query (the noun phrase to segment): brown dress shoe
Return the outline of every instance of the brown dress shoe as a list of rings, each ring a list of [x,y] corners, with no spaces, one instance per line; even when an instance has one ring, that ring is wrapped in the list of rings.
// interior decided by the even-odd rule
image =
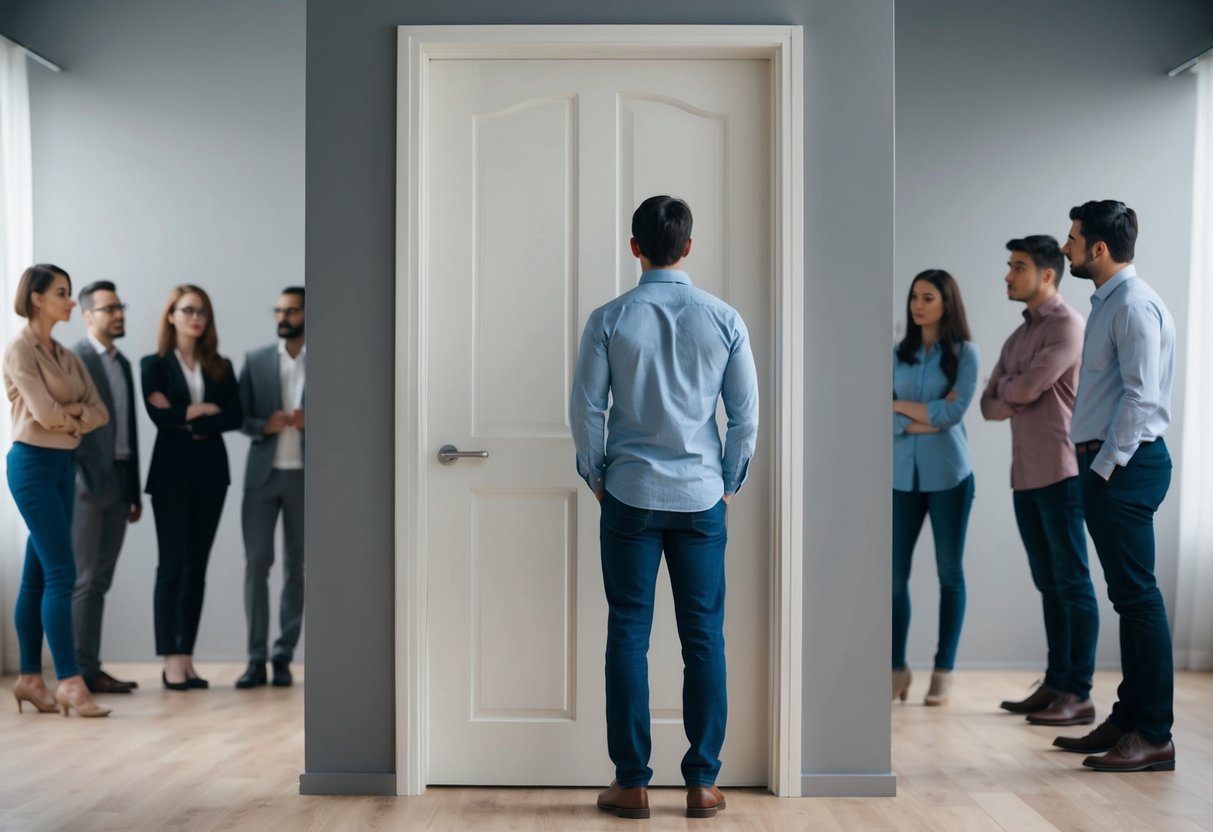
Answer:
[[[710,818],[715,816],[718,811],[726,808],[725,797],[717,787],[689,786],[687,793],[687,818]]]
[[[111,694],[130,693],[138,684],[119,680],[102,670],[90,679],[85,679],[85,685],[91,693]]]
[[[1090,754],[1100,754],[1111,750],[1126,732],[1107,719],[1098,727],[1083,737],[1057,737],[1052,744],[1059,749],[1070,752]]]
[[[637,819],[646,819],[650,817],[650,811],[648,803],[647,789],[643,787],[627,788],[620,787],[617,782],[613,781],[610,787],[600,793],[597,799],[597,806],[600,810],[612,812],[620,818]]]
[[[1084,724],[1090,724],[1094,722],[1095,710],[1093,702],[1089,698],[1080,700],[1077,695],[1069,693],[1062,693],[1055,698],[1052,703],[1045,708],[1027,715],[1026,719],[1029,723],[1037,725],[1064,726]]]
[[[1045,709],[1061,694],[1057,691],[1041,684],[1024,700],[1014,701],[1007,700],[1000,703],[1000,708],[1016,714],[1029,714]]]
[[[1139,733],[1135,731],[1126,734],[1119,740],[1113,749],[1103,755],[1087,757],[1083,762],[1084,766],[1099,771],[1124,772],[1151,771],[1173,771],[1175,767],[1175,749],[1173,741],[1158,744],[1152,743]]]

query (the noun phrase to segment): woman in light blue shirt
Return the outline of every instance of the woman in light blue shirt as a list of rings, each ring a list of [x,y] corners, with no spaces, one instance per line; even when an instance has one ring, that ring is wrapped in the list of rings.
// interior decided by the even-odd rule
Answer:
[[[906,335],[895,350],[892,406],[894,462],[893,468],[892,629],[892,699],[906,700],[911,677],[905,658],[910,617],[909,578],[913,551],[927,514],[931,519],[940,589],[939,632],[931,684],[924,701],[928,705],[946,705],[964,614],[966,600],[962,558],[974,487],[970,455],[962,419],[977,389],[978,349],[971,339],[960,291],[952,275],[934,268],[916,275],[908,297]]]

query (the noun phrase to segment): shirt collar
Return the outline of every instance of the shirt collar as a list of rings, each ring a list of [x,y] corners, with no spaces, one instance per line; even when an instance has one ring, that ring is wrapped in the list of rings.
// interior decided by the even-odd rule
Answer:
[[[21,334],[27,341],[37,349],[41,350],[42,346],[37,336],[33,331],[31,327],[27,324],[22,330]],[[52,352],[55,357],[59,356],[61,350],[58,342],[51,338]]]
[[[653,269],[643,273],[638,284],[643,285],[650,283],[677,283],[689,285],[693,285],[689,277],[686,272],[680,270],[668,269]]]
[[[1023,311],[1023,318],[1028,321],[1037,320],[1058,310],[1064,303],[1064,301],[1059,293],[1058,292],[1038,306],[1034,312],[1025,308]]]
[[[91,332],[86,330],[86,336],[95,351],[98,355],[107,355],[111,357],[117,352],[116,347],[110,348],[105,347]]]
[[[1138,276],[1134,264],[1128,264],[1115,274],[1098,289],[1095,292],[1092,296],[1092,303],[1096,300],[1104,301],[1125,282],[1130,278]]]
[[[280,356],[291,357],[287,351],[286,344],[286,339],[279,339],[278,346],[278,352]],[[290,360],[297,360],[306,355],[306,341],[300,351],[299,355]]]

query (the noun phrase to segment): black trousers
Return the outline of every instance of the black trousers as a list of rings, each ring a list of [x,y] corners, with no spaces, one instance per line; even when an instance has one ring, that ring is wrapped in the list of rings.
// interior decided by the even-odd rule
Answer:
[[[224,505],[227,487],[204,486],[194,483],[181,483],[179,487],[151,495],[159,552],[154,598],[156,653],[160,655],[182,654],[192,655],[199,625],[205,589],[205,575],[210,553]]]

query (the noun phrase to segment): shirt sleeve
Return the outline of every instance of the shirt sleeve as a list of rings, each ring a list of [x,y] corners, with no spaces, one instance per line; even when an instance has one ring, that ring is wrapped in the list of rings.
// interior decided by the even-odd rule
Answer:
[[[12,343],[4,358],[6,375],[35,421],[47,431],[73,434],[79,432],[81,425],[80,420],[67,413],[63,405],[52,396],[37,366],[37,359],[32,347],[19,340]]]
[[[1017,411],[999,396],[999,385],[1002,379],[1006,376],[1004,356],[1000,355],[986,387],[980,401],[981,412],[986,420],[993,421],[1005,420],[1013,416]]]
[[[587,322],[581,341],[570,397],[569,416],[575,449],[577,472],[595,494],[604,490],[606,463],[605,447],[606,415],[610,385],[610,374],[608,356],[608,342],[598,313],[593,313]]]
[[[975,343],[965,342],[961,350],[956,380],[952,389],[957,395],[951,402],[944,398],[927,402],[927,413],[931,425],[943,429],[949,428],[960,423],[976,392],[978,371],[978,350]]]
[[[1136,303],[1123,308],[1112,322],[1112,330],[1124,391],[1115,409],[1109,431],[1102,447],[1089,467],[1107,481],[1117,466],[1126,466],[1138,447],[1147,421],[1160,403],[1162,317],[1152,303]]]
[[[1047,390],[1051,389],[1064,374],[1080,360],[1082,348],[1082,330],[1076,321],[1066,318],[1062,324],[1048,328],[1041,349],[1037,351],[1022,374],[1016,375],[1006,375],[999,381],[998,394],[1001,399],[1011,405],[1026,406],[1038,400]]]
[[[759,395],[756,370],[745,324],[739,319],[736,324],[734,340],[724,375],[721,394],[727,418],[727,427],[722,459],[722,472],[725,494],[735,494],[747,477],[749,463],[755,450],[759,413]]]

